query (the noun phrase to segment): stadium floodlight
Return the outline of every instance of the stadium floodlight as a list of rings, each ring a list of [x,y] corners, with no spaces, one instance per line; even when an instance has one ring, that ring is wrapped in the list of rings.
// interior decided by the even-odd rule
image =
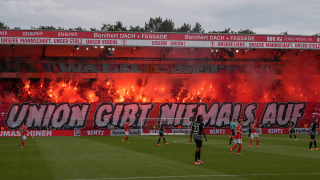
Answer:
[[[190,124],[191,126],[191,120],[190,122],[189,118],[141,118],[138,124],[138,126],[141,130],[140,135],[159,135],[159,128],[162,122],[165,121],[165,127],[168,131],[168,129],[172,129],[172,133],[168,133],[168,135],[190,135],[191,129]],[[179,124],[181,127],[180,129],[176,128]],[[154,125],[156,128],[155,130],[153,127]]]
[[[85,47],[87,51],[89,48],[88,46]]]
[[[79,50],[81,48],[79,46],[75,46],[75,49]]]

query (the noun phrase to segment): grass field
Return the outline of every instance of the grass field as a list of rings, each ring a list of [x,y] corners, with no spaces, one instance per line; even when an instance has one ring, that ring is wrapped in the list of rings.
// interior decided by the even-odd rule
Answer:
[[[249,139],[243,139],[242,157],[236,156],[236,150],[229,156],[228,149],[232,146],[228,146],[228,136],[208,136],[208,142],[204,141],[201,153],[202,165],[194,165],[195,143],[188,143],[189,136],[166,136],[166,140],[171,144],[164,146],[161,141],[162,146],[156,146],[158,136],[130,136],[130,144],[120,142],[122,137],[109,136],[105,137],[42,137],[28,138],[23,150],[18,145],[21,141],[21,137],[7,138],[0,138],[0,176],[2,180],[13,179],[292,179],[306,179],[317,178],[320,174],[318,164],[320,157],[320,151],[308,152],[309,136],[305,135],[298,135],[298,141],[289,141],[288,135],[260,135],[260,149],[255,148],[249,149]]]

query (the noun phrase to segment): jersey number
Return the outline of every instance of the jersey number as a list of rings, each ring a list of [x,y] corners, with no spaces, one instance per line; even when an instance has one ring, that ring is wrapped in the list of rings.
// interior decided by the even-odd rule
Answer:
[[[194,133],[198,133],[199,131],[199,126],[194,126],[194,131],[193,129]]]

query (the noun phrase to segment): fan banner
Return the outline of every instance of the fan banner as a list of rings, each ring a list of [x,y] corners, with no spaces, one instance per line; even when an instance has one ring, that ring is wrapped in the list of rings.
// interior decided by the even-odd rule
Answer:
[[[28,123],[28,128],[38,129],[39,125],[42,128],[52,126],[53,129],[62,129],[68,126],[72,128],[87,129],[95,129],[96,126],[100,129],[106,129],[112,125],[116,128],[123,128],[125,122],[130,119],[130,126],[136,129],[140,129],[140,122],[143,128],[147,125],[148,119],[158,119],[165,122],[167,127],[175,129],[178,125],[182,125],[182,129],[186,129],[192,123],[182,119],[188,119],[193,122],[198,115],[203,115],[205,127],[218,128],[229,128],[233,119],[244,119],[244,127],[248,126],[249,120],[257,119],[257,121],[263,128],[268,126],[272,127],[283,128],[287,127],[290,119],[299,127],[303,127],[311,123],[315,117],[319,117],[319,103],[294,102],[280,103],[275,102],[263,103],[259,102],[243,103],[220,102],[206,103],[114,103],[73,103],[42,103],[38,104],[32,103],[8,103],[2,102],[0,108],[0,126],[6,129],[16,130],[20,128],[24,123]],[[279,133],[276,129],[271,129],[264,133]],[[211,132],[214,134],[220,134],[223,132]],[[156,126],[159,127],[159,120]],[[226,131],[225,134],[230,134]]]
[[[199,47],[244,48],[279,48],[302,49],[320,49],[320,37],[304,36],[277,36],[255,35],[232,35],[210,34],[192,34],[144,33],[136,33],[114,32],[85,32],[63,31],[35,31],[13,30],[0,30],[0,44],[27,44],[60,45],[98,46],[145,46],[158,47]]]

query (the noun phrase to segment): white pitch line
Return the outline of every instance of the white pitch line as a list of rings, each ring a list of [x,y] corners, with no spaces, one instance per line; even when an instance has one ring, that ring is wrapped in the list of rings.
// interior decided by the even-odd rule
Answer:
[[[287,173],[283,174],[252,174],[234,175],[197,175],[179,176],[167,176],[149,177],[133,177],[115,178],[106,178],[88,179],[68,179],[71,180],[112,180],[133,179],[157,179],[174,178],[188,178],[205,177],[231,177],[248,176],[277,176],[294,175],[316,175],[320,174],[320,173]]]

